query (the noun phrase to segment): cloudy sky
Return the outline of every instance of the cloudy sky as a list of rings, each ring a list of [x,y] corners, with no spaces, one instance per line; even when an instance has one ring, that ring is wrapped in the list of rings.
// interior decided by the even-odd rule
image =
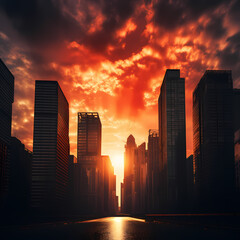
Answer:
[[[15,76],[15,101],[13,105],[13,119],[12,134],[20,139],[28,148],[32,149],[34,111],[34,87],[36,79],[58,80],[63,91],[68,99],[70,107],[70,137],[71,153],[76,155],[77,124],[77,112],[84,111],[95,111],[99,112],[102,124],[103,134],[102,153],[110,156],[115,168],[115,172],[118,177],[118,187],[123,175],[123,155],[125,142],[129,134],[133,134],[138,145],[147,140],[148,129],[157,129],[157,102],[164,73],[169,68],[180,68],[182,77],[186,78],[186,118],[187,140],[187,155],[192,154],[192,92],[206,69],[231,69],[235,87],[240,87],[240,1],[232,0],[130,0],[0,0],[0,56]]]

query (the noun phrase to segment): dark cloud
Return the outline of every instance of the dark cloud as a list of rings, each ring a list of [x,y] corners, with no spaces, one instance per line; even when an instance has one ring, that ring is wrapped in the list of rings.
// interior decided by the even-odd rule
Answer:
[[[96,51],[102,51],[106,50],[106,48],[110,43],[112,44],[116,43],[114,38],[114,34],[118,29],[122,27],[128,18],[130,18],[133,13],[138,2],[141,2],[138,0],[116,0],[110,1],[104,0],[106,1],[102,1],[100,6],[103,14],[105,16],[105,20],[102,25],[102,29],[92,34],[87,35],[84,41],[85,44],[91,47]],[[91,0],[94,2],[98,2],[99,1],[95,1]]]
[[[223,50],[219,51],[218,50],[217,57],[218,57],[220,61],[220,65],[223,67],[233,69],[231,68],[235,68],[239,63],[240,59],[240,32],[239,32],[234,35],[228,38],[227,41],[227,45]]]
[[[174,0],[170,1],[162,0],[158,0],[154,5],[155,14],[154,18],[155,24],[163,28],[168,30],[172,30],[182,26],[192,21],[196,21],[198,18],[204,14],[210,14],[224,3],[229,4],[229,1],[225,0],[210,0],[212,1],[206,0],[197,1],[187,0]]]
[[[126,59],[132,56],[132,55],[141,51],[143,47],[147,45],[149,41],[149,37],[144,36],[143,33],[146,28],[146,23],[147,25],[146,18],[145,20],[146,15],[143,11],[137,18],[133,18],[136,25],[136,29],[135,30],[131,32],[126,34],[126,36],[119,41],[119,39],[115,38],[113,44],[115,48],[110,52],[112,53],[106,53],[107,58],[112,61],[115,61],[121,59]],[[124,45],[124,47],[121,46]]]
[[[226,33],[226,29],[223,25],[224,16],[222,15],[212,16],[211,18],[207,24],[205,28],[205,31],[206,35],[212,37],[214,39],[219,39],[223,37]]]
[[[76,1],[66,1],[44,0],[39,1],[35,0],[25,0],[21,1],[15,0],[2,0],[0,3],[0,9],[8,16],[16,30],[27,40],[30,45],[44,46],[49,45],[53,46],[64,41],[77,41],[89,45],[96,50],[102,51],[113,38],[113,34],[117,29],[123,25],[126,20],[130,17],[134,10],[138,0],[129,0],[99,1],[81,1],[81,4]],[[101,31],[98,31],[92,34],[87,34],[89,24],[93,21],[95,17],[91,15],[89,8],[90,4],[94,4],[102,13],[105,17]],[[78,16],[78,11],[83,13],[85,17],[81,20],[77,20]]]
[[[9,39],[4,39],[0,34],[0,47],[1,45],[0,50],[0,56],[7,56],[12,47],[9,41],[7,40]]]
[[[233,3],[229,11],[229,16],[232,20],[234,22],[238,24],[239,24],[240,20],[240,2],[239,0],[235,0],[234,2],[233,0]]]
[[[29,141],[30,143],[32,142],[32,138],[31,138],[33,130],[33,117],[30,117],[33,111],[33,109],[28,106],[24,105],[17,105],[15,102],[13,105],[13,114],[12,118],[13,124],[13,130],[12,135],[20,139],[24,139],[24,143],[28,145],[29,148]],[[23,121],[26,119],[28,119],[27,121]]]
[[[60,6],[57,2],[50,0],[43,0],[39,1],[33,0],[24,0],[20,1],[16,0],[2,0],[0,3],[0,7],[5,14],[7,15],[15,28],[28,42],[31,45],[37,44],[38,45],[43,45],[50,44],[54,42],[55,44],[65,38],[70,40],[75,38],[81,33],[81,29],[76,20],[69,15],[63,13]],[[75,30],[78,29],[78,32]]]

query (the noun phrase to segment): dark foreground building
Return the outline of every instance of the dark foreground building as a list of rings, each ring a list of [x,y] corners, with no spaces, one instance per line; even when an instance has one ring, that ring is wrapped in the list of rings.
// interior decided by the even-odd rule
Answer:
[[[30,203],[31,181],[31,172],[32,156],[32,152],[28,150],[25,146],[20,140],[15,137],[11,137],[10,151],[9,176],[9,183],[8,204],[9,213],[14,214],[26,214],[29,210]]]
[[[68,166],[68,187],[67,196],[68,202],[67,206],[69,210],[70,213],[74,213],[75,200],[74,189],[74,167],[76,163],[77,165],[77,158],[73,155],[69,155]]]
[[[11,140],[11,133],[12,111],[12,104],[14,100],[14,77],[6,66],[0,58],[0,208],[4,206],[6,202],[7,193],[8,189],[8,185],[9,153],[9,148]]]
[[[227,212],[231,210],[233,196],[235,187],[234,180],[234,151],[233,118],[233,87],[231,71],[213,70],[207,70],[201,79],[193,94],[193,157],[195,177],[195,184],[197,192],[196,199],[198,202],[198,210],[206,212]]]
[[[235,163],[235,176],[237,195],[237,201],[239,201],[240,199],[240,89],[235,89],[233,90],[234,96],[233,94],[234,104],[234,145]],[[240,206],[237,208],[240,209]]]
[[[149,129],[148,144],[148,148],[147,169],[147,201],[147,213],[157,213],[159,212],[160,192],[160,180],[159,149],[159,135],[158,130]]]
[[[69,107],[68,102],[63,93],[57,81],[36,81],[35,90],[34,130],[33,149],[32,178],[32,207],[37,208],[45,209],[48,214],[57,210],[64,209],[60,207],[66,202],[67,195],[68,177],[69,140]]]
[[[168,69],[165,74],[161,88],[160,95],[158,101],[159,125],[160,165],[160,193],[161,197],[160,204],[161,211],[175,212],[179,211],[183,211],[185,202],[186,190],[186,136],[185,113],[185,79],[180,77],[180,70],[176,70]]]
[[[140,145],[139,145],[135,151],[135,156],[134,163],[135,161],[134,180],[134,190],[135,194],[133,210],[134,214],[141,215],[145,214],[146,210],[146,202],[147,194],[146,189],[147,169],[147,157],[146,144],[145,142]]]

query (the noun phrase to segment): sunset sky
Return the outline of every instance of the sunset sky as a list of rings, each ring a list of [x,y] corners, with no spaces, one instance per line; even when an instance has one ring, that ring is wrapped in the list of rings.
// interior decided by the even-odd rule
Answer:
[[[31,151],[33,140],[34,103],[35,80],[57,80],[69,102],[70,110],[70,143],[71,153],[76,156],[77,138],[77,112],[90,111],[97,111],[100,115],[102,126],[102,154],[110,156],[117,175],[117,189],[123,177],[123,160],[124,146],[128,135],[133,134],[138,145],[147,140],[148,129],[158,129],[158,116],[157,103],[161,85],[165,71],[169,68],[180,68],[181,76],[186,79],[186,119],[187,141],[187,156],[192,153],[192,92],[206,69],[231,69],[233,74],[234,87],[240,87],[240,1],[234,0],[203,0],[199,1],[185,0],[144,0],[20,0],[0,0],[0,56],[15,77],[15,95],[13,109],[12,135],[18,137]]]

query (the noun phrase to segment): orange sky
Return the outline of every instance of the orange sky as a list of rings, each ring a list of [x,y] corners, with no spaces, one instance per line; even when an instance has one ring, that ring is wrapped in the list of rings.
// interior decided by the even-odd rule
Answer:
[[[123,177],[123,161],[124,145],[128,135],[133,134],[138,145],[147,140],[149,129],[158,129],[157,104],[162,79],[167,68],[180,68],[182,77],[186,78],[186,119],[187,141],[187,155],[192,154],[192,92],[206,69],[233,69],[234,87],[240,86],[240,18],[240,2],[235,0],[229,1],[219,0],[194,2],[189,0],[178,1],[122,0],[106,1],[87,0],[55,1],[41,1],[27,0],[23,1],[9,0],[0,2],[0,55],[15,77],[15,101],[13,107],[13,118],[12,135],[18,137],[28,148],[32,149],[34,111],[34,84],[36,79],[45,79],[58,80],[63,91],[69,101],[70,111],[70,141],[71,153],[76,156],[77,124],[77,112],[86,111],[95,111],[99,112],[102,124],[102,153],[110,156],[117,175],[117,187],[119,192],[119,184]]]

